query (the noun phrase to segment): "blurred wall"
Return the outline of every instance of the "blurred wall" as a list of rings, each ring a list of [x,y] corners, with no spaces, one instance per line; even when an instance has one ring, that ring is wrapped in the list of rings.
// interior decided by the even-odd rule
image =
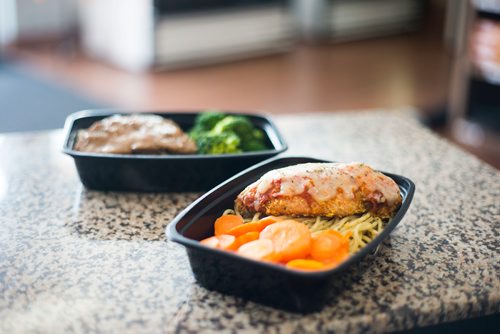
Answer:
[[[67,35],[77,27],[77,11],[76,0],[0,0],[0,44],[7,44],[16,40],[29,40],[58,37]]]

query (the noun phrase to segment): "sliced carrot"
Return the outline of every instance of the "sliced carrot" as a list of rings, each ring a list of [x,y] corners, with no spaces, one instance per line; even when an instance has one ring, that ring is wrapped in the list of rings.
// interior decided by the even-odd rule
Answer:
[[[328,229],[320,232],[320,234],[324,234],[328,235],[337,236],[337,237],[346,239],[348,237],[346,236],[345,236],[341,233],[340,232],[335,230]],[[353,232],[349,231],[345,234],[348,235],[349,235]]]
[[[274,246],[272,241],[267,239],[259,239],[247,243],[241,246],[237,251],[237,253],[243,256],[258,260],[262,260],[266,261],[277,262],[279,259],[277,255],[274,250]]]
[[[339,261],[343,261],[348,254],[349,240],[339,232],[332,230],[326,230],[315,234],[312,236],[311,251],[311,257],[315,260],[324,262],[328,262],[339,263]]]
[[[287,262],[286,266],[287,268],[303,270],[310,271],[325,269],[325,264],[319,261],[307,259],[297,259]]]
[[[200,243],[205,245],[209,247],[222,249],[227,250],[236,250],[237,246],[235,237],[231,235],[221,234],[222,235],[213,236],[200,241]]]
[[[221,249],[230,250],[236,250],[238,246],[236,243],[236,239],[235,237],[230,235],[223,234],[216,237],[220,238],[219,239],[219,246]]]
[[[328,261],[323,261],[323,262],[328,269],[329,269],[333,268],[337,266],[347,259],[349,256],[349,254],[347,250],[345,251],[338,252]]]
[[[259,232],[249,232],[247,233],[246,233],[237,237],[236,238],[236,243],[238,247],[252,241],[259,239]]]
[[[243,224],[243,220],[241,216],[237,215],[227,214],[228,215],[223,215],[216,220],[214,224],[215,235],[218,236],[216,235],[226,234],[230,229]]]
[[[283,219],[281,218],[269,216],[260,220],[252,222],[245,223],[234,227],[224,233],[233,235],[237,237],[244,234],[251,232],[261,232],[265,227]]]
[[[238,225],[226,231],[227,234],[233,235],[237,237],[250,232],[260,232],[263,228],[259,222],[255,221],[256,222],[243,223],[245,224]]]
[[[336,267],[346,260],[349,256],[349,254],[348,250],[343,249],[342,251],[336,252],[334,256],[332,256],[329,260],[321,261],[325,264],[325,269],[331,269]]]
[[[262,226],[262,230],[269,225],[276,223],[276,222],[284,220],[284,218],[280,217],[273,216],[269,216],[263,218],[258,221],[261,225]]]
[[[211,237],[209,237],[200,241],[200,243],[206,246],[213,248],[217,248],[219,244],[219,240],[217,237],[213,236]]]
[[[283,220],[267,226],[261,233],[259,239],[268,239],[273,241],[276,252],[283,262],[287,262],[294,259],[306,257],[310,252],[311,246],[311,238],[309,230],[306,225],[293,220]]]

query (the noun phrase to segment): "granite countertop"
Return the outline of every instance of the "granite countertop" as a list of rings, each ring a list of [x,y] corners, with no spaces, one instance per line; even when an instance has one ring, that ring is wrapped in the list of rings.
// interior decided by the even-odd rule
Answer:
[[[321,312],[306,315],[294,314],[206,290],[195,283],[183,247],[165,240],[164,228],[178,212],[200,195],[193,193],[158,194],[106,193],[85,190],[80,183],[72,159],[61,153],[61,131],[0,135],[0,332],[176,332],[237,332],[296,333],[333,331],[354,333],[392,331],[430,325],[500,312],[500,244],[500,172],[423,129],[408,112],[372,111],[334,114],[310,114],[273,117],[291,148],[286,155],[302,155],[339,161],[363,161],[379,169],[407,176],[416,183],[417,190],[411,207],[403,220],[380,248],[378,256],[365,260],[345,273],[344,280],[351,282],[339,295],[332,298]]]

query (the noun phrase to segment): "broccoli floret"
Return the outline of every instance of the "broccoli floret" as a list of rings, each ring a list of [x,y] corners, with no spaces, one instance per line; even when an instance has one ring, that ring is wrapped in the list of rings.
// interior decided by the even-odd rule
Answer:
[[[214,154],[235,153],[243,151],[257,151],[266,149],[264,142],[265,134],[260,130],[255,128],[248,118],[241,116],[228,116],[219,112],[206,111],[200,114],[196,119],[194,127],[189,131],[189,135],[196,141],[198,148],[198,152],[202,154]]]
[[[227,116],[221,121],[217,123],[211,132],[218,133],[224,133],[229,131],[233,132],[240,138],[241,142],[241,148],[245,151],[257,151],[266,149],[264,142],[264,134],[260,129],[255,129],[252,123],[246,117],[242,116]]]
[[[268,149],[262,141],[254,140],[249,140],[251,141],[242,142],[241,144],[241,148],[245,151],[249,152],[254,151],[260,151]]]
[[[214,126],[220,121],[226,117],[226,115],[222,113],[214,111],[206,111],[201,113],[196,117],[194,126],[190,129],[188,133],[190,137],[194,139],[195,141],[199,138],[203,136],[210,131],[211,131]]]
[[[198,152],[204,154],[215,154],[236,153],[241,152],[239,147],[240,143],[240,140],[238,136],[231,132],[219,133],[219,134],[210,132],[199,136],[197,140]]]
[[[230,131],[233,132],[242,139],[252,137],[252,132],[254,128],[252,123],[245,117],[241,116],[227,116],[216,124],[212,131],[215,133],[222,133]]]
[[[254,129],[252,132],[253,139],[263,142],[265,137],[264,132],[258,129]]]
[[[217,123],[224,119],[226,116],[225,114],[220,112],[214,111],[206,111],[201,113],[196,117],[194,129],[198,129],[198,131],[209,131],[213,129]]]
[[[197,139],[207,133],[209,132],[205,130],[204,129],[197,125],[195,125],[188,133],[189,136],[196,141]]]

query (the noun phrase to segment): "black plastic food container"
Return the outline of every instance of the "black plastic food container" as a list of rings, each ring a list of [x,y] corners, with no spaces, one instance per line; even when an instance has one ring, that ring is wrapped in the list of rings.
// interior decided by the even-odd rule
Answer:
[[[251,122],[265,133],[268,150],[233,154],[211,155],[192,154],[188,155],[110,154],[80,152],[73,149],[76,136],[78,130],[88,128],[95,122],[107,117],[118,114],[125,115],[131,113],[115,110],[86,110],[71,115],[66,119],[63,152],[73,157],[80,178],[85,187],[91,189],[109,191],[132,191],[177,192],[205,191],[246,168],[285,151],[287,146],[274,124],[267,118],[259,115],[239,113],[234,115],[242,115],[248,117]],[[193,125],[196,117],[199,113],[168,112],[155,114],[173,120],[185,131],[189,130]],[[227,111],[228,116],[234,114]]]
[[[234,253],[211,248],[197,242],[214,234],[213,223],[225,210],[234,206],[234,199],[246,186],[255,181],[268,171],[275,169],[306,162],[326,162],[326,161],[302,157],[272,158],[236,175],[199,198],[175,218],[167,227],[167,235],[169,240],[180,243],[186,247],[191,267],[197,281],[206,288],[224,293],[238,296],[267,305],[300,313],[307,313],[319,310],[323,307],[328,297],[329,284],[335,276],[367,255],[374,253],[378,246],[391,232],[401,220],[408,209],[413,196],[415,187],[412,181],[404,177],[387,173],[383,173],[392,178],[399,186],[403,200],[402,204],[393,218],[373,241],[336,268],[324,271],[306,272],[288,269],[282,266],[256,261],[242,257]]]

